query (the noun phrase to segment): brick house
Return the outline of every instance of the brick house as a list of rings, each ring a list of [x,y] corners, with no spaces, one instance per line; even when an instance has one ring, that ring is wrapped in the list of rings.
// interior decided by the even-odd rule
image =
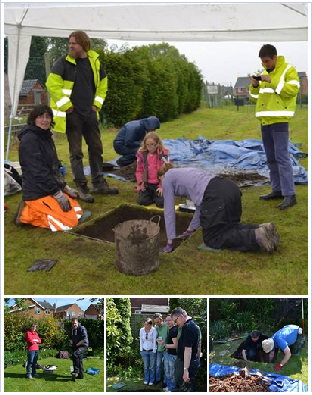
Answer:
[[[56,308],[55,312],[55,316],[61,318],[61,319],[84,318],[84,312],[75,302],[74,304],[70,304],[62,306]]]
[[[97,304],[90,304],[90,305],[87,310],[85,310],[84,314],[84,318],[93,319],[104,319],[103,312],[103,310],[101,306]]]
[[[248,99],[249,94],[249,90],[248,88],[251,81],[251,78],[249,77],[238,77],[236,82],[234,86],[234,96],[238,96],[239,97]]]
[[[48,104],[47,92],[45,89],[37,79],[31,79],[29,80],[24,80],[22,86],[21,90],[19,94],[19,106],[27,105]]]
[[[36,301],[35,299],[31,298],[27,298],[24,303],[28,306],[28,310],[24,310],[25,313],[30,317],[37,319],[43,318],[47,316],[52,316],[54,315],[53,306],[49,303],[45,301],[44,302]],[[16,304],[11,307],[10,313],[18,312],[23,310],[20,306],[19,308]]]
[[[298,74],[300,82],[300,90],[301,94],[308,94],[308,78],[305,72],[298,72]]]
[[[131,312],[132,314],[149,313],[153,313],[158,312],[163,314],[168,313],[169,307],[169,302],[168,298],[130,298],[131,308]]]

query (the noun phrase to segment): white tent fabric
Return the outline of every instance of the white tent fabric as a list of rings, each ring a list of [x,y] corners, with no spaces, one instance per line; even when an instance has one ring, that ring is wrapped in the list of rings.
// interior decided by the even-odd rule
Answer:
[[[29,55],[30,44],[32,35],[53,37],[68,37],[73,30],[85,30],[91,38],[115,39],[131,41],[268,41],[308,41],[308,4],[304,3],[185,3],[77,3],[4,3],[4,33],[8,38],[9,62],[8,61],[10,91],[12,103],[11,119],[15,116],[18,102],[18,97],[22,84]]]

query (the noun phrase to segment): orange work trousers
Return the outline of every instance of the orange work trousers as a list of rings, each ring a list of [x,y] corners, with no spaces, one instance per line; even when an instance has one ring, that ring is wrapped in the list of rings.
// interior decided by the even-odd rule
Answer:
[[[69,200],[72,208],[69,212],[64,212],[55,198],[50,195],[33,201],[25,201],[25,206],[22,210],[19,219],[20,223],[30,224],[37,227],[47,228],[53,231],[67,231],[78,225],[78,221],[82,215],[83,211],[78,202],[64,193]]]

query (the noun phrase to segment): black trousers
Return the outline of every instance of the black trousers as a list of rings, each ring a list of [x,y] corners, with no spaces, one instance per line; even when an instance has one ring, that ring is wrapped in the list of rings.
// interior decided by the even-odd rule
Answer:
[[[146,183],[146,190],[144,191],[140,191],[139,193],[138,204],[146,206],[155,203],[157,207],[163,208],[164,206],[164,201],[163,197],[158,195],[157,190],[158,186],[159,185],[155,184]]]
[[[88,351],[88,348],[83,346],[79,347],[74,351],[73,349],[73,353],[72,356],[74,372],[78,374],[82,379],[84,375],[83,362],[83,357],[84,353]]]
[[[205,191],[203,199],[200,208],[200,221],[203,231],[203,239],[205,244],[209,247],[217,249],[227,249],[239,251],[259,251],[260,248],[256,240],[255,231],[259,226],[258,224],[241,224],[240,220],[242,212],[241,193],[237,185],[232,181],[222,177],[217,176],[210,181]]]

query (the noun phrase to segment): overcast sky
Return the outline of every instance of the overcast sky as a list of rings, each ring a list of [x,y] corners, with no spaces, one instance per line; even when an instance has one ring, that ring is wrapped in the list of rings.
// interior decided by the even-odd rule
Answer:
[[[205,81],[219,83],[223,85],[230,85],[234,86],[238,77],[243,77],[262,69],[260,60],[258,56],[259,50],[264,43],[258,42],[169,42],[169,44],[174,46],[178,49],[180,54],[184,54],[190,62],[194,62],[201,71]],[[288,63],[296,67],[297,71],[306,72],[308,76],[310,75],[309,64],[309,46],[308,42],[268,42],[277,48],[278,55],[283,55]],[[128,43],[129,47],[147,45],[153,42],[140,42],[113,40],[107,40],[109,46],[115,44],[119,47],[123,44]]]

